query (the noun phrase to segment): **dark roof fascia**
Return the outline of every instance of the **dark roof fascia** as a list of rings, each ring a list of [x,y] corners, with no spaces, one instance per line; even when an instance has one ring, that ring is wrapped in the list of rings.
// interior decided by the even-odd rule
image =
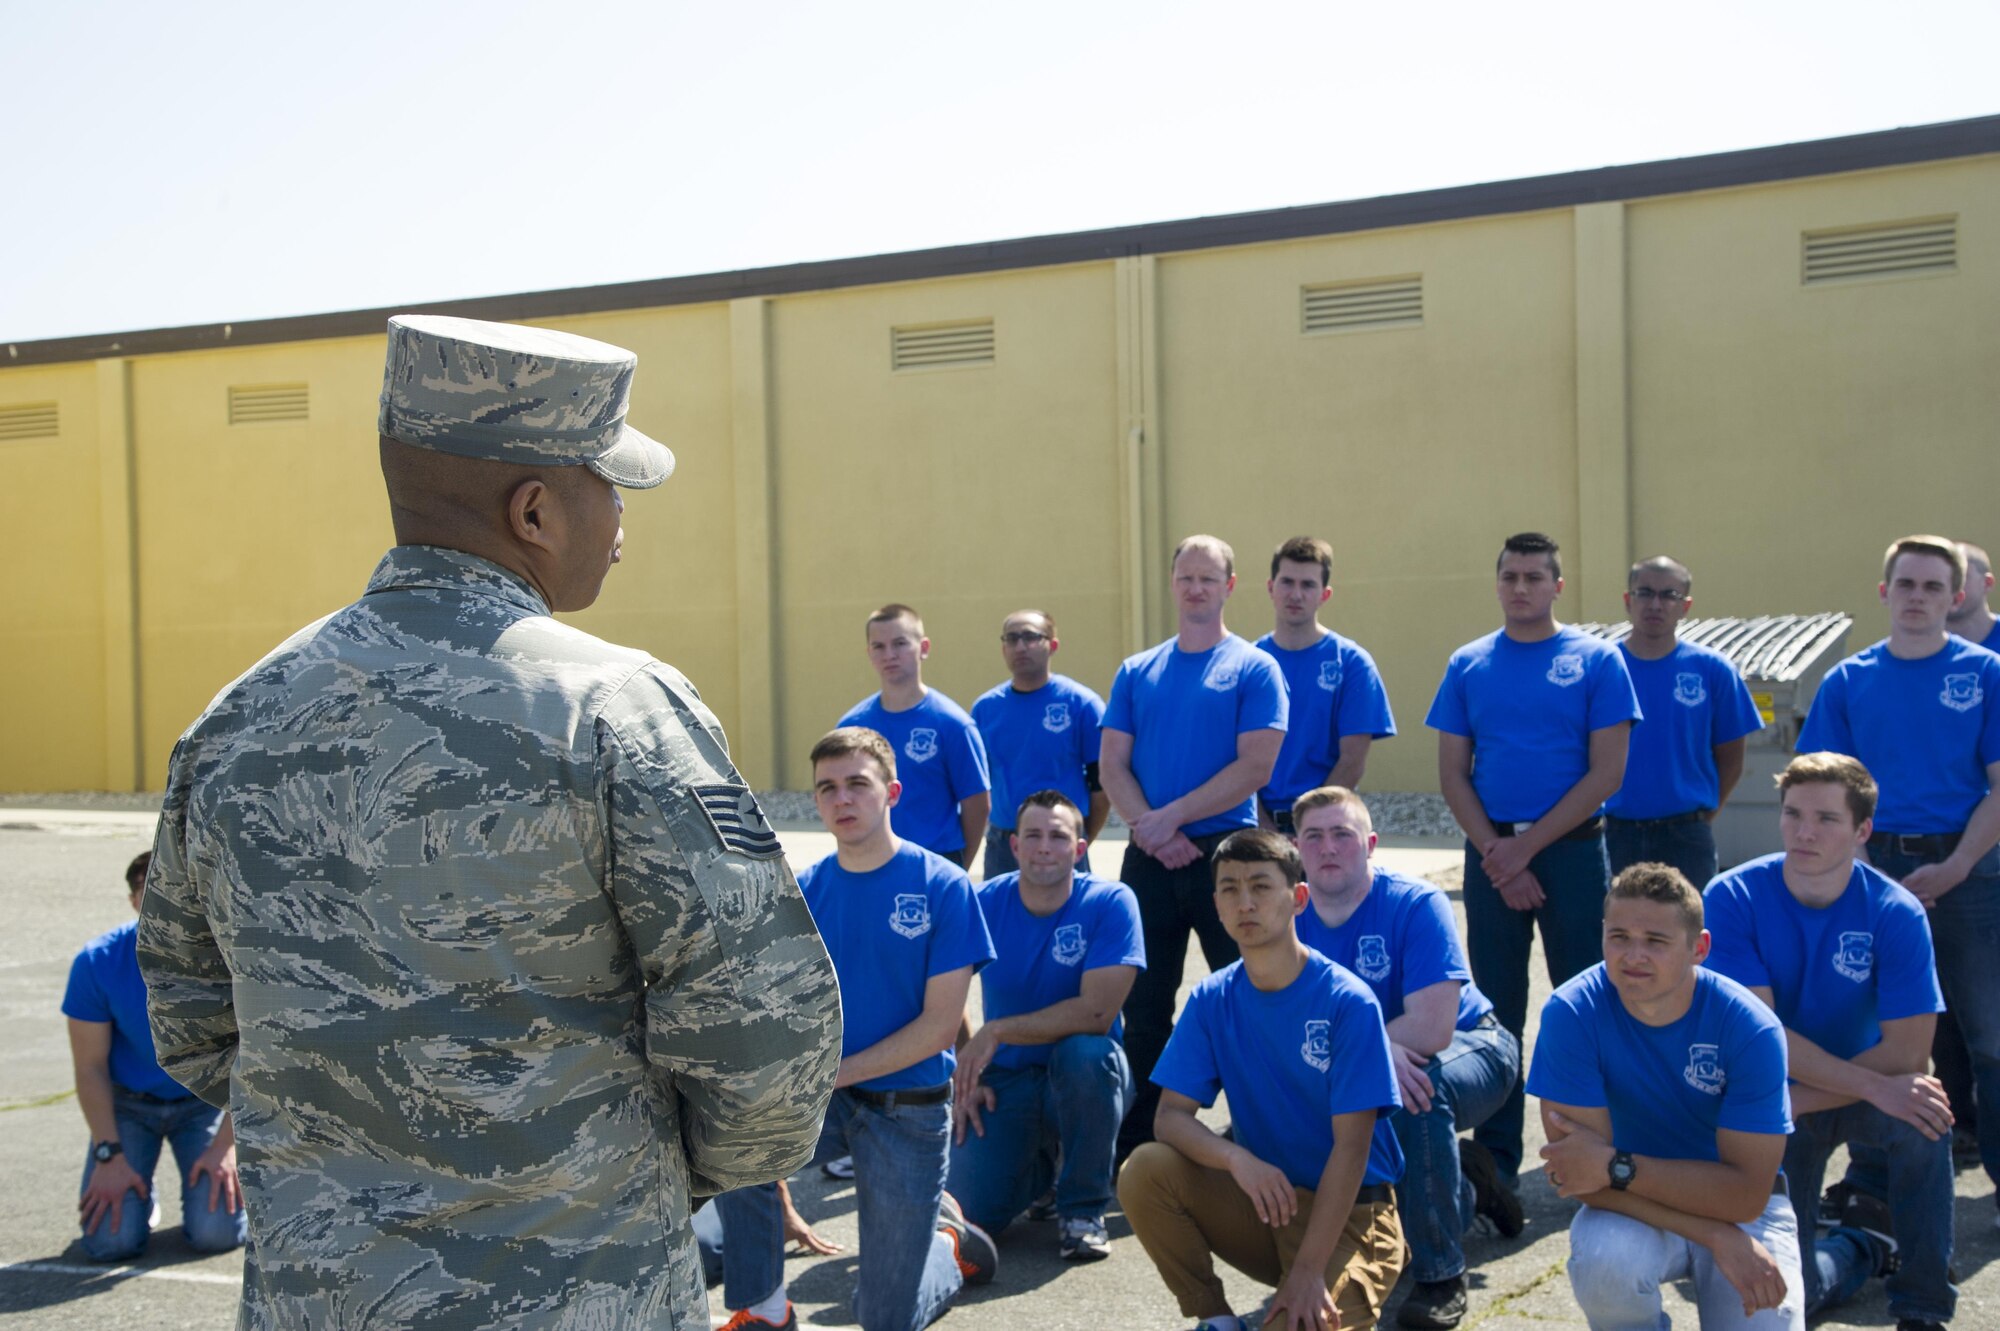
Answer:
[[[2000,153],[2000,115],[1814,141],[1339,202],[869,256],[595,286],[260,320],[7,343],[0,368],[377,334],[390,315],[408,310],[510,321],[722,301],[1269,242],[1711,190]]]

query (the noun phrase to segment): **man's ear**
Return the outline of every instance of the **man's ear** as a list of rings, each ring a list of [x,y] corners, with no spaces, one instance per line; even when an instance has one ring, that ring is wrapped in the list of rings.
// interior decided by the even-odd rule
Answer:
[[[551,547],[551,527],[555,497],[549,486],[541,479],[530,478],[520,481],[509,494],[507,504],[507,523],[510,534],[519,541],[545,550]]]

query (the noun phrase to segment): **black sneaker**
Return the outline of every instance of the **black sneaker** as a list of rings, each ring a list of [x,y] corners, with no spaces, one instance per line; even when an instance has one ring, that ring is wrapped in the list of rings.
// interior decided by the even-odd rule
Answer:
[[[1029,1205],[1024,1217],[1028,1222],[1039,1222],[1056,1219],[1058,1214],[1054,1188],[1053,1187]]]
[[[1839,1226],[1859,1231],[1867,1236],[1879,1259],[1877,1275],[1887,1275],[1898,1268],[1898,1245],[1894,1236],[1892,1215],[1885,1200],[1850,1187],[1846,1193],[1844,1207],[1838,1219]]]
[[[1944,1324],[1933,1320],[1921,1318],[1900,1318],[1896,1325],[1898,1331],[1948,1331]]]
[[[1419,1331],[1449,1331],[1457,1327],[1468,1311],[1467,1291],[1463,1275],[1435,1282],[1417,1282],[1402,1304],[1397,1317],[1399,1325]]]
[[[1460,1143],[1461,1172],[1472,1185],[1475,1193],[1475,1213],[1490,1220],[1502,1237],[1511,1239],[1520,1235],[1525,1227],[1525,1214],[1518,1197],[1502,1183],[1494,1160],[1485,1147],[1470,1139],[1462,1139]]]

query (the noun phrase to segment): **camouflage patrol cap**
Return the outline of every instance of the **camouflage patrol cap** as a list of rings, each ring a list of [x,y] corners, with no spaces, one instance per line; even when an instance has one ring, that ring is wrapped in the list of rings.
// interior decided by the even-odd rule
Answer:
[[[655,487],[670,476],[676,463],[672,451],[624,422],[637,357],[630,350],[555,330],[445,316],[402,314],[388,320],[388,346],[378,432],[403,443],[465,457],[541,466],[584,465],[616,486],[637,489]]]

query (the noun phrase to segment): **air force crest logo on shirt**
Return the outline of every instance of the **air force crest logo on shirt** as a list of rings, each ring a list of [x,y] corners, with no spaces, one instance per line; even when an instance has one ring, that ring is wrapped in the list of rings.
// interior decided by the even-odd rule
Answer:
[[[1378,982],[1387,978],[1391,971],[1392,965],[1386,946],[1386,938],[1381,935],[1364,935],[1357,940],[1356,971],[1365,979]]]
[[[1329,692],[1338,691],[1342,678],[1342,664],[1337,658],[1321,661],[1319,669],[1318,684],[1321,689]]]
[[[1697,673],[1683,672],[1677,673],[1674,697],[1675,701],[1690,708],[1698,706],[1708,698],[1702,677]]]
[[[1963,713],[1983,703],[1983,691],[1976,673],[1946,675],[1940,701],[1949,708]]]
[[[1052,941],[1051,956],[1060,965],[1071,967],[1081,962],[1086,954],[1087,944],[1081,924],[1066,924],[1057,927]]]
[[[912,728],[904,747],[905,756],[916,762],[926,762],[938,755],[939,750],[937,730],[931,728]]]
[[[1548,681],[1561,687],[1567,687],[1582,681],[1584,677],[1583,655],[1574,653],[1563,653],[1554,656],[1546,676]]]
[[[1856,983],[1866,982],[1872,974],[1873,950],[1873,933],[1862,931],[1841,933],[1833,962],[1834,969],[1844,977]]]
[[[1071,721],[1068,703],[1060,702],[1046,704],[1042,725],[1047,732],[1059,734],[1064,732],[1070,727]]]
[[[1322,1072],[1329,1070],[1331,1059],[1330,1034],[1330,1022],[1321,1018],[1304,1022],[1305,1038],[1300,1050],[1301,1056],[1308,1065]]]
[[[1689,1060],[1683,1074],[1685,1082],[1695,1090],[1711,1095],[1720,1095],[1725,1088],[1726,1078],[1720,1063],[1718,1044],[1697,1043],[1689,1045]]]
[[[1217,667],[1204,675],[1203,683],[1206,688],[1219,692],[1227,692],[1236,688],[1238,680],[1238,668],[1232,664]]]
[[[891,929],[902,937],[913,939],[930,931],[931,921],[928,897],[922,894],[898,894],[895,898],[895,905],[889,920]]]

